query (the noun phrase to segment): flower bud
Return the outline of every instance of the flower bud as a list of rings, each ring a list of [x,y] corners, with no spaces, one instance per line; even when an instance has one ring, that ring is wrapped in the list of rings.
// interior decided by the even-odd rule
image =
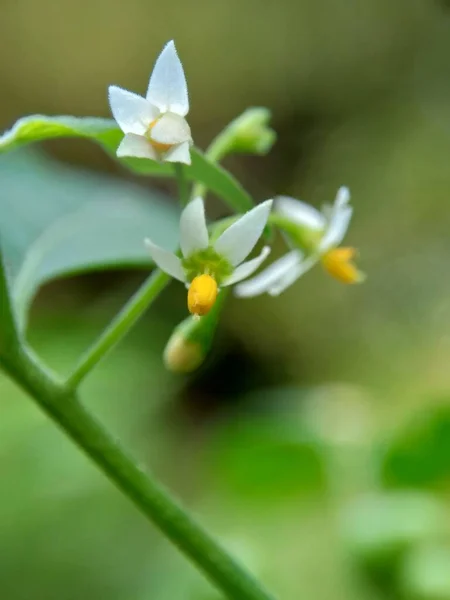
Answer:
[[[211,348],[224,300],[227,295],[228,290],[224,289],[217,296],[217,300],[209,312],[200,318],[196,315],[190,316],[181,322],[174,330],[164,350],[164,361],[166,368],[170,371],[177,373],[189,373],[194,371],[199,368],[206,358]]]
[[[276,140],[276,132],[267,125],[271,117],[269,109],[258,107],[254,107],[248,109],[238,117],[230,123],[224,131],[224,135],[228,138],[228,153],[247,153],[260,155],[264,155],[268,153]]]

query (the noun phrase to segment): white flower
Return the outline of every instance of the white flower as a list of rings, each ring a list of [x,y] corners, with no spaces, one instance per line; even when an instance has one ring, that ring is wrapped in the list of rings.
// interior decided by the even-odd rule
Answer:
[[[187,86],[183,68],[177,54],[174,42],[170,41],[166,45],[156,61],[145,98],[116,86],[109,86],[109,102],[114,118],[125,135],[117,150],[117,156],[147,158],[158,161],[191,163],[189,147],[192,143],[190,128],[185,118],[189,110]]]
[[[180,243],[183,259],[158,246],[148,239],[144,240],[153,260],[160,269],[187,285],[188,289],[188,307],[191,313],[198,315],[207,314],[214,304],[220,286],[228,286],[236,283],[253,274],[266,258],[271,250],[264,246],[259,256],[247,262],[243,262],[253,249],[261,235],[266,224],[272,205],[272,200],[268,200],[254,208],[238,219],[211,245],[206,223],[203,199],[199,197],[190,202],[183,210],[180,220]]]
[[[341,187],[338,192],[333,206],[326,206],[322,212],[301,201],[288,197],[279,197],[275,204],[275,211],[296,225],[318,234],[319,240],[313,251],[307,255],[300,249],[293,250],[272,264],[257,276],[235,287],[235,295],[242,297],[252,297],[266,292],[273,296],[278,295],[291,285],[302,275],[320,261],[328,272],[342,282],[347,283],[354,283],[362,281],[364,277],[351,261],[356,253],[354,248],[338,248],[348,229],[353,210],[350,204],[350,193],[347,187]]]

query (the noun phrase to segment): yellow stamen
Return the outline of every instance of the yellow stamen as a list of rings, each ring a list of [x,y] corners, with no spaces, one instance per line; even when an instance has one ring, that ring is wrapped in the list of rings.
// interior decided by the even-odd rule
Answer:
[[[151,135],[151,131],[156,124],[158,120],[158,119],[153,120],[148,127],[147,132],[147,137],[153,147],[159,152],[163,153],[169,151],[172,146],[172,144],[168,144],[160,143],[152,139]]]
[[[190,312],[195,315],[202,316],[206,315],[211,309],[216,301],[218,290],[217,284],[215,280],[211,275],[204,274],[194,278],[190,285],[188,292],[188,307]]]
[[[340,248],[336,248],[323,255],[322,260],[322,264],[328,273],[343,283],[351,284],[363,281],[365,276],[361,271],[359,271],[352,261],[356,254],[356,249],[349,247],[344,247]]]

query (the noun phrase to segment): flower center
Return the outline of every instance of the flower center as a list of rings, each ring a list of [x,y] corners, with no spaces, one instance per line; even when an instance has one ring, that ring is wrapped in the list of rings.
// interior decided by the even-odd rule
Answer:
[[[194,278],[191,283],[188,292],[188,308],[191,313],[195,315],[202,316],[206,315],[212,308],[217,298],[218,288],[216,281],[211,275],[203,274]]]
[[[158,118],[157,118],[149,124],[146,134],[146,136],[149,141],[156,151],[163,153],[169,151],[172,146],[172,144],[166,144],[158,142],[153,139],[151,135],[151,131],[158,121]]]
[[[225,258],[220,255],[211,247],[196,252],[186,258],[182,259],[182,264],[186,275],[187,281],[193,281],[196,276],[205,273],[211,275],[220,287],[223,281],[233,273],[233,267]]]
[[[343,283],[351,284],[361,282],[364,278],[364,274],[356,268],[352,261],[356,254],[355,248],[345,247],[331,249],[323,255],[321,260],[324,267],[328,272],[331,275]]]

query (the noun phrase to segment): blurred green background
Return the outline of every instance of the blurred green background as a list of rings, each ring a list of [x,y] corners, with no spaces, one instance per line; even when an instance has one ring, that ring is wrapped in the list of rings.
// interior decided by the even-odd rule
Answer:
[[[211,358],[199,372],[184,378],[165,372],[161,354],[172,329],[186,314],[184,289],[173,283],[138,326],[89,378],[83,388],[85,401],[127,445],[167,483],[218,537],[282,598],[446,600],[450,598],[450,334],[448,261],[450,257],[450,6],[436,0],[258,1],[246,0],[174,2],[83,0],[1,0],[0,129],[8,129],[19,116],[32,113],[109,116],[106,91],[111,82],[143,94],[155,58],[166,41],[174,38],[186,71],[191,101],[190,122],[196,144],[203,148],[226,123],[252,104],[270,107],[279,139],[268,158],[234,157],[226,163],[259,201],[283,192],[317,205],[331,200],[340,184],[351,187],[355,213],[348,241],[360,249],[360,264],[369,276],[363,287],[342,287],[317,268],[280,297],[228,301]],[[7,379],[0,378],[0,580],[4,599],[213,600],[220,597]],[[52,141],[0,160],[0,224],[14,212],[14,227],[21,233],[21,223],[45,224],[41,207],[51,197],[69,205],[114,197],[150,203],[162,240],[176,243],[177,209],[169,183],[133,178],[88,141]],[[125,270],[61,280],[44,287],[33,304],[30,341],[54,368],[65,374],[143,279],[145,273]],[[10,248],[9,261],[14,268],[17,252],[31,241],[17,234],[20,248]],[[225,214],[223,205],[210,199],[210,216]],[[126,231],[140,243],[144,232]]]

